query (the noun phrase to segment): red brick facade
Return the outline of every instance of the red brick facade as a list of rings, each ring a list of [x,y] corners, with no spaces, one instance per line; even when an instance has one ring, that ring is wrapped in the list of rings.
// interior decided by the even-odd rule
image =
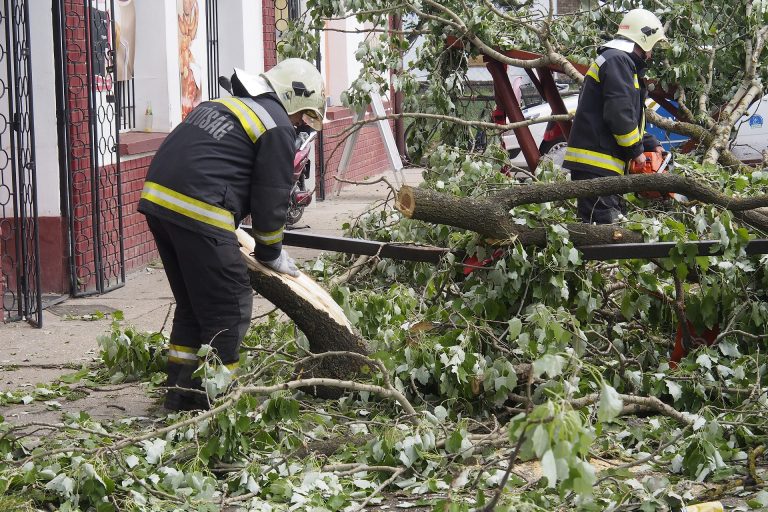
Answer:
[[[264,65],[264,71],[269,70],[277,64],[276,31],[275,7],[274,0],[263,0],[262,9],[263,31]]]
[[[351,160],[343,178],[356,181],[388,171],[391,167],[383,141],[378,128],[374,123],[362,127],[354,148]],[[336,190],[338,183],[334,178],[337,173],[347,134],[344,130],[352,126],[353,116],[349,109],[338,107],[329,107],[327,116],[328,120],[324,126],[325,180],[326,197],[330,196],[332,191]],[[390,128],[394,123],[390,121]]]
[[[127,161],[121,162],[122,188],[123,204],[122,208],[123,222],[123,234],[126,272],[130,272],[143,267],[158,257],[157,251],[153,237],[148,228],[144,215],[138,212],[137,208],[147,171],[152,159],[151,155]]]

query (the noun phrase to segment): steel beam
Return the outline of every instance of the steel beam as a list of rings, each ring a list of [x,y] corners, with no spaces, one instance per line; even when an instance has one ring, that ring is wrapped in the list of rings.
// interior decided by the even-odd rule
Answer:
[[[511,122],[523,122],[525,118],[513,90],[504,65],[498,61],[485,57],[486,65],[493,78],[494,86],[494,91],[497,103],[505,112]],[[535,170],[540,158],[540,154],[536,143],[532,136],[528,125],[513,129],[530,171]]]

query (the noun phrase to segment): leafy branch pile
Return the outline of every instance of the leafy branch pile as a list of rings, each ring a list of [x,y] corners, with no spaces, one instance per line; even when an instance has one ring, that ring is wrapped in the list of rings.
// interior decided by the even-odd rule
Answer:
[[[637,198],[626,225],[651,240],[717,239],[725,250],[724,256],[697,257],[678,252],[663,261],[583,262],[560,225],[575,219],[574,207],[567,202],[515,207],[518,222],[550,225],[547,247],[541,249],[510,245],[490,264],[466,266],[461,257],[450,256],[438,267],[374,259],[333,294],[357,328],[376,350],[364,376],[339,400],[320,400],[295,390],[294,364],[307,356],[307,342],[289,323],[274,316],[254,325],[244,344],[242,373],[234,377],[213,359],[199,369],[214,403],[209,413],[98,423],[83,413],[67,416],[61,424],[20,428],[2,422],[0,486],[8,503],[38,507],[50,502],[61,510],[358,510],[370,503],[423,505],[428,510],[572,510],[675,509],[686,503],[736,495],[755,507],[766,505],[764,446],[768,440],[768,385],[762,332],[767,321],[765,258],[745,256],[746,234],[728,212],[705,205],[668,206],[652,215]],[[78,377],[103,382],[132,378],[157,383],[163,337],[140,335],[117,324],[101,342],[104,367]],[[387,208],[372,212],[351,228],[351,234],[384,240],[439,244],[485,260],[495,250],[470,233],[402,218]],[[518,186],[483,159],[441,146],[432,156],[424,185],[460,196],[479,196],[500,186]],[[679,286],[685,291],[685,314],[694,333],[720,326],[718,344],[698,347],[673,370],[668,361],[678,323],[675,305]],[[760,172],[741,177],[688,162],[681,167],[727,192],[756,195],[768,178]],[[314,263],[315,278],[326,281],[349,266],[345,258],[326,258]],[[556,168],[539,172],[540,181],[563,179]],[[212,356],[203,346],[201,358]]]
[[[312,358],[307,340],[291,323],[274,315],[255,323],[244,343],[240,371],[233,376],[204,345],[200,373],[212,403],[210,412],[97,422],[86,413],[69,414],[58,424],[0,425],[0,509],[119,510],[277,510],[358,511],[372,505],[442,511],[497,510],[678,510],[685,504],[718,499],[756,509],[768,506],[765,445],[768,441],[768,372],[764,351],[768,321],[766,256],[747,256],[745,243],[761,233],[731,210],[701,202],[648,202],[630,195],[631,210],[622,227],[649,241],[679,242],[668,259],[585,262],[565,226],[578,222],[572,200],[516,205],[508,213],[515,225],[546,230],[545,247],[524,246],[512,240],[498,247],[469,231],[407,219],[390,206],[373,210],[348,229],[350,235],[386,241],[431,244],[453,249],[438,267],[371,258],[351,274],[349,257],[325,257],[311,265],[315,279],[331,284],[333,296],[374,351],[355,381],[304,379],[294,369]],[[459,98],[465,93],[469,58],[519,45],[546,55],[539,64],[560,63],[576,82],[582,77],[563,60],[589,61],[602,34],[611,32],[619,11],[639,2],[602,2],[599,8],[560,17],[535,15],[528,2],[310,0],[311,25],[319,28],[321,19],[348,15],[380,28],[390,14],[403,17],[403,32],[372,32],[356,53],[364,71],[345,97],[350,105],[364,106],[391,68],[416,125],[413,137],[425,158],[424,187],[456,198],[483,199],[521,184],[499,172],[507,154],[496,144],[471,154],[452,130],[466,122]],[[677,171],[730,196],[758,196],[766,189],[768,171],[733,172],[714,163],[733,164],[726,147],[733,125],[766,78],[766,68],[749,64],[764,55],[767,2],[676,2],[654,1],[679,34],[672,47],[659,56],[658,79],[683,85],[677,98],[686,117],[676,128],[697,138],[702,146],[694,158],[679,157]],[[50,390],[30,395],[6,394],[7,403],[67,395],[69,383],[86,378],[90,385],[136,379],[152,388],[162,383],[163,335],[138,333],[117,323],[102,341],[102,367],[78,372]],[[283,37],[285,54],[315,55],[299,35],[306,25],[299,23]],[[685,248],[683,241],[715,239],[723,255],[701,257]],[[321,401],[305,391],[321,383],[349,390],[339,399]],[[566,179],[560,170],[544,164],[527,180],[552,184]],[[677,335],[692,351],[674,366],[669,360]],[[414,46],[414,66],[401,69],[400,56]],[[418,71],[441,78],[422,85]],[[453,36],[463,44],[446,48],[445,36]]]

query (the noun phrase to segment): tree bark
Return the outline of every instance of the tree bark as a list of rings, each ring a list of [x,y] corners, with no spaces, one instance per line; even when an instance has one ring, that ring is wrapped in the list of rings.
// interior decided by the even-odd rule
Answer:
[[[453,197],[436,191],[403,186],[398,193],[396,207],[407,217],[437,224],[444,224],[473,231],[499,242],[518,241],[522,244],[543,247],[547,244],[548,229],[542,227],[533,228],[515,223],[515,219],[508,214],[508,208],[500,201]],[[577,246],[618,243],[642,243],[642,237],[639,233],[627,230],[614,225],[592,225],[575,223],[566,225],[571,241]]]
[[[661,174],[642,174],[555,183],[539,183],[515,186],[484,199],[456,197],[432,190],[403,186],[398,192],[396,206],[406,217],[438,224],[444,224],[473,231],[498,241],[517,240],[523,245],[546,246],[547,228],[533,228],[516,223],[514,218],[508,213],[511,208],[521,205],[608,195],[653,191],[664,193],[678,193],[699,201],[720,206],[734,212],[737,217],[758,229],[768,232],[768,217],[755,209],[768,206],[768,195],[738,198],[730,196],[694,179],[674,174],[665,173]],[[575,246],[617,243],[633,243],[642,242],[642,235],[614,225],[592,225],[579,223],[565,225]]]
[[[745,211],[768,206],[768,194],[740,198],[727,195],[695,179],[671,173],[660,174],[637,174],[622,176],[599,178],[588,180],[553,183],[537,183],[512,187],[491,196],[490,200],[503,202],[505,207],[510,208],[520,205],[608,195],[656,191],[662,193],[674,192],[685,195],[689,200],[693,199],[723,207],[732,211]]]
[[[310,351],[314,354],[331,351],[345,351],[368,355],[370,350],[367,344],[353,329],[341,308],[323,288],[303,273],[297,279],[277,272],[259,263],[252,255],[255,245],[253,238],[239,228],[237,234],[244,260],[248,266],[252,288],[275,305],[293,320],[309,341]],[[360,360],[352,357],[338,356],[326,357],[295,370],[303,378],[318,377],[348,380],[358,373],[364,365]],[[325,397],[339,396],[341,390],[317,389],[317,393]]]

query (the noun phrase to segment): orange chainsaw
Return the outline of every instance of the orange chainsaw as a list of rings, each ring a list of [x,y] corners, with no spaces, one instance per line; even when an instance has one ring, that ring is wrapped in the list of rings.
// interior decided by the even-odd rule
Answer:
[[[639,164],[633,161],[630,166],[630,174],[650,174],[666,172],[668,167],[672,165],[672,152],[665,152],[659,153],[655,151],[648,151],[644,153],[646,159],[644,164]],[[675,193],[662,193],[651,191],[646,192],[641,192],[637,195],[647,199],[669,199],[667,198],[675,199]]]

